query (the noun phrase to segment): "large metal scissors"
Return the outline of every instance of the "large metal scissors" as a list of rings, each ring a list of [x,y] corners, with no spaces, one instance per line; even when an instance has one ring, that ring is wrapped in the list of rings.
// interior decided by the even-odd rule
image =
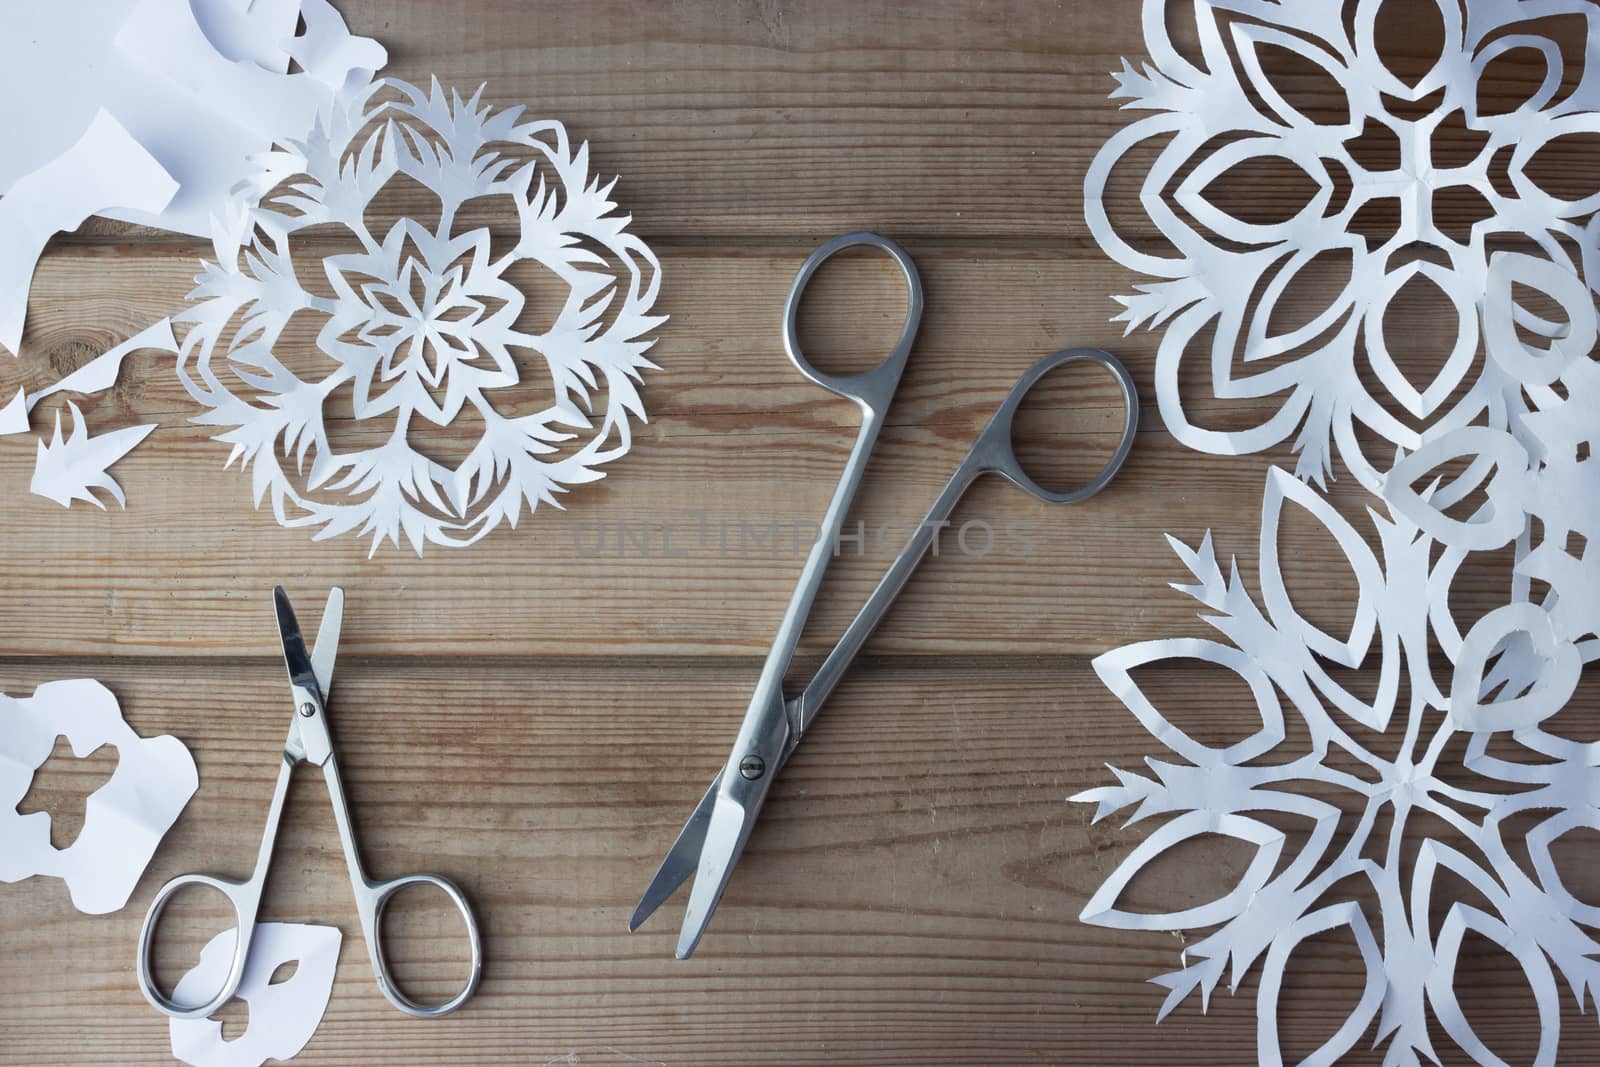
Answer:
[[[160,1011],[178,1020],[204,1018],[214,1014],[236,993],[243,976],[287,792],[295,766],[309,763],[322,768],[354,893],[359,920],[379,989],[396,1008],[415,1017],[438,1017],[457,1010],[475,992],[482,973],[481,941],[474,916],[461,890],[449,880],[433,874],[414,874],[384,881],[370,880],[362,866],[327,719],[326,695],[331,687],[342,620],[344,593],[336,587],[331,591],[312,653],[308,655],[294,611],[282,587],[274,589],[276,616],[287,671],[293,711],[289,732],[254,871],[246,881],[234,882],[203,874],[183,874],[166,883],[156,894],[144,921],[137,961],[138,984],[147,1000]],[[470,970],[465,986],[451,999],[436,1005],[421,1004],[404,995],[393,980],[383,948],[382,923],[387,905],[402,890],[415,885],[428,885],[444,892],[463,918],[470,947]],[[152,949],[161,914],[177,892],[192,885],[219,891],[233,908],[236,936],[230,969],[222,988],[204,1005],[178,1005],[158,990],[152,976]]]
[[[1094,495],[1112,479],[1130,452],[1138,422],[1138,397],[1126,367],[1107,352],[1081,348],[1055,352],[1031,366],[1009,391],[904,547],[802,693],[786,697],[784,679],[832,557],[835,541],[857,490],[913,345],[923,310],[923,293],[915,264],[900,246],[877,234],[862,232],[840,236],[818,247],[802,265],[788,294],[783,321],[784,346],[791,361],[808,380],[857,404],[863,414],[857,437],[770,649],[730,755],[683,828],[645,892],[628,925],[634,931],[693,874],[694,879],[675,954],[681,959],[692,955],[730,879],[774,781],[826,701],[910,577],[972,482],[986,474],[997,474],[1046,503],[1070,504]],[[882,250],[899,266],[908,289],[908,308],[901,335],[883,364],[854,376],[835,376],[816,370],[804,356],[798,339],[797,316],[803,294],[818,269],[835,254],[858,245]],[[1120,389],[1125,414],[1120,440],[1108,463],[1086,485],[1061,492],[1042,487],[1025,471],[1012,445],[1013,420],[1025,396],[1048,373],[1069,363],[1095,363],[1111,373]]]

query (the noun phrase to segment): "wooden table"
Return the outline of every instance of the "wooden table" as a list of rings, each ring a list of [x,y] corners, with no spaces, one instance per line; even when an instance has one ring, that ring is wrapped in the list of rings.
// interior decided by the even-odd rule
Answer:
[[[1209,632],[1169,583],[1186,577],[1162,532],[1195,543],[1208,528],[1252,582],[1263,476],[1290,453],[1220,458],[1185,450],[1164,432],[1151,389],[1157,334],[1122,335],[1111,298],[1139,280],[1098,252],[1083,223],[1082,178],[1096,148],[1122,123],[1107,72],[1145,53],[1133,3],[543,3],[340,0],[351,27],[386,44],[395,76],[456,85],[567,123],[663,262],[662,312],[647,426],[605,479],[466,550],[412,553],[348,536],[317,544],[258,510],[159,355],[134,357],[114,391],[83,402],[97,431],[155,420],[160,429],[115,471],[131,503],[105,515],[27,495],[34,443],[0,438],[0,478],[8,488],[0,576],[0,688],[19,695],[52,678],[92,676],[112,686],[137,730],[181,736],[197,758],[202,784],[124,912],[79,916],[58,882],[0,886],[0,1062],[31,1065],[168,1063],[166,1023],[142,1003],[131,971],[136,934],[154,887],[181,870],[245,871],[255,848],[284,729],[285,707],[268,590],[282,581],[310,616],[332,583],[350,594],[333,718],[370,867],[380,874],[439,869],[468,888],[487,937],[487,978],[468,1011],[423,1024],[392,1012],[372,983],[321,785],[304,775],[290,802],[265,916],[339,924],[346,937],[333,1001],[301,1064],[1244,1062],[1254,1057],[1257,967],[1203,1016],[1193,999],[1156,1027],[1163,991],[1145,980],[1175,968],[1186,935],[1118,933],[1077,922],[1086,898],[1146,835],[1064,799],[1161,750],[1090,670],[1092,655],[1132,641]],[[916,519],[1013,377],[1044,352],[1077,344],[1111,348],[1133,369],[1146,404],[1133,457],[1112,489],[1083,506],[1052,510],[1001,484],[979,485],[956,517],[1022,536],[945,552],[922,568],[782,779],[704,943],[691,962],[672,960],[681,901],[633,936],[624,927],[638,894],[725,752],[802,559],[795,533],[820,514],[854,434],[855,410],[804,382],[782,355],[777,317],[795,267],[820,239],[861,227],[899,238],[919,262],[929,297],[925,324],[857,510],[869,538],[844,548],[803,648],[810,665],[844,626],[892,552],[872,531]],[[205,243],[97,222],[52,244],[35,282],[22,361],[0,360],[0,393],[52,379],[181,305]],[[806,332],[838,361],[876,351],[897,329],[902,301],[893,275],[869,260],[844,263],[817,292]],[[1291,967],[1281,1017],[1287,1054],[1305,1055],[1333,1031],[1361,990],[1354,943],[1330,938]],[[1481,1034],[1513,1060],[1535,1047],[1533,1004],[1508,956],[1485,950],[1464,960],[1462,994]],[[391,948],[420,989],[442,988],[463,969],[450,915],[419,906],[402,914]],[[1088,382],[1039,434],[1074,463],[1109,449],[1118,414],[1111,389]],[[1219,845],[1140,883],[1133,903],[1151,908],[1211,899],[1249,858]],[[1337,617],[1352,601],[1332,543],[1306,526],[1289,531],[1296,595]],[[1243,731],[1254,708],[1209,675],[1154,678],[1203,730]],[[106,761],[55,762],[30,797],[69,834]],[[1565,998],[1563,1058],[1600,1056],[1594,1025]],[[169,981],[210,933],[197,906],[161,959]],[[1420,307],[1411,319],[1421,339],[1448,337],[1454,320]],[[1461,594],[1484,609],[1504,595],[1500,576],[1485,574]],[[1350,515],[1365,501],[1347,477],[1333,491]],[[1249,193],[1267,206],[1292,194],[1269,179]]]

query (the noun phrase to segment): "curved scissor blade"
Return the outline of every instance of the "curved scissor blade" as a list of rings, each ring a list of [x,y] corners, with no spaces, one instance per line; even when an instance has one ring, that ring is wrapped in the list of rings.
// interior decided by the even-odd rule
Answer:
[[[312,659],[307,651],[299,625],[290,601],[282,587],[278,586],[274,590],[275,609],[285,663],[291,686],[298,691],[304,689],[320,696],[321,689]]]
[[[330,692],[342,625],[344,593],[340,587],[332,587],[319,627],[311,659],[313,671],[325,702]]]
[[[765,793],[764,789],[754,795],[754,804],[749,806],[720,789],[714,801],[699,862],[675,953],[678,960],[687,959],[695,950],[727,886],[733,871],[753,828]]]
[[[275,587],[274,600],[281,643],[290,686],[292,705],[295,709],[285,747],[286,755],[296,762],[303,761],[325,766],[332,755],[332,741],[327,727],[324,678],[330,684],[342,616],[343,593],[337,587],[331,593],[325,617],[327,621],[319,635],[315,655],[308,654],[299,625],[291,604],[282,587]]]
[[[633,932],[657,910],[697,868],[722,776],[720,771],[712,781],[661,864],[629,921],[629,931]]]
[[[679,960],[691,955],[720,899],[753,828],[767,794],[786,758],[791,731],[779,676],[776,682],[759,686],[742,723],[730,757],[691,817],[635,912],[635,927],[686,879],[691,863],[695,870],[695,878],[676,951]]]

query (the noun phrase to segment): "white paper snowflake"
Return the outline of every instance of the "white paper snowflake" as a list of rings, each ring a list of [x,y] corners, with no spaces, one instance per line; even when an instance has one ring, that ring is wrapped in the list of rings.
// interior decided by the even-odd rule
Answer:
[[[1558,972],[1585,1009],[1600,978],[1593,935],[1600,911],[1568,892],[1550,848],[1571,830],[1600,828],[1600,773],[1594,745],[1546,728],[1574,697],[1585,665],[1600,657],[1600,469],[1591,458],[1600,433],[1595,280],[1600,278],[1600,194],[1569,201],[1539,188],[1526,164],[1556,137],[1600,128],[1600,8],[1573,0],[1440,2],[1446,47],[1428,72],[1408,86],[1388,70],[1373,43],[1379,0],[1343,5],[1309,1],[1193,0],[1205,69],[1178,56],[1167,31],[1168,4],[1148,0],[1143,23],[1154,64],[1117,76],[1131,107],[1157,111],[1111,138],[1089,172],[1089,224],[1118,261],[1161,279],[1122,300],[1129,325],[1163,326],[1155,384],[1167,427],[1190,447],[1225,455],[1262,451],[1295,433],[1299,478],[1324,483],[1338,458],[1388,509],[1369,512],[1379,554],[1305,482],[1272,468],[1261,518],[1260,611],[1235,573],[1223,576],[1207,540],[1194,552],[1173,541],[1200,584],[1182,588],[1218,614],[1205,617],[1230,643],[1175,638],[1116,649],[1095,661],[1102,679],[1181,763],[1149,760],[1154,778],[1113,769],[1121,784],[1077,795],[1099,804],[1096,819],[1136,803],[1133,819],[1171,815],[1094,894],[1082,917],[1100,925],[1148,929],[1219,928],[1185,950],[1182,969],[1155,980],[1170,989],[1162,1016],[1197,988],[1204,1004],[1227,966],[1234,987],[1264,955],[1258,999],[1259,1057],[1279,1063],[1277,1004],[1285,967],[1306,937],[1348,927],[1367,970],[1364,994],[1336,1034],[1306,1062],[1330,1063],[1374,1028],[1388,1065],[1434,1060],[1428,1014],[1477,1062],[1499,1063],[1468,1025],[1454,994],[1456,956],[1468,930],[1499,944],[1522,966],[1538,1007],[1540,1064],[1553,1063],[1559,1037]],[[1150,702],[1129,671],[1164,660],[1218,663],[1247,681],[1263,728],[1224,750],[1196,743]],[[1214,902],[1167,915],[1136,914],[1117,905],[1136,872],[1175,844],[1211,832],[1258,846],[1238,887]],[[1349,634],[1331,635],[1305,621],[1284,587],[1276,535],[1285,502],[1299,505],[1335,537],[1358,600]],[[1431,383],[1412,383],[1390,355],[1384,320],[1395,293],[1419,275],[1435,283],[1457,308],[1456,338]],[[1204,194],[1243,161],[1270,154],[1299,165],[1318,191],[1281,225],[1251,225],[1216,208]],[[1141,204],[1178,255],[1141,253],[1113,231],[1102,195],[1110,169],[1147,139],[1168,138],[1143,181]],[[1216,399],[1273,398],[1274,413],[1253,429],[1217,432],[1190,423],[1177,379],[1184,352],[1211,327],[1210,390]],[[1291,107],[1261,61],[1267,47],[1285,48],[1322,69],[1344,97],[1339,122],[1320,121]],[[1460,632],[1449,601],[1454,577],[1472,555],[1513,548],[1506,602]],[[1315,260],[1346,250],[1353,268],[1302,328],[1276,334],[1269,327],[1280,299]],[[1526,101],[1503,113],[1479,113],[1479,84],[1489,63],[1516,48],[1543,62],[1547,76]],[[1433,217],[1435,194],[1458,186],[1474,189],[1489,207],[1466,239],[1452,238]],[[1588,28],[1584,70],[1575,80],[1535,19],[1576,14]],[[1378,171],[1355,160],[1348,142],[1376,123],[1400,143],[1399,165]],[[1381,197],[1398,200],[1400,228],[1376,248],[1352,229],[1355,213]],[[1452,115],[1481,138],[1478,154],[1458,166],[1436,162],[1434,136]],[[1275,812],[1309,819],[1308,840],[1283,864],[1291,839],[1258,816]],[[1353,834],[1335,846],[1341,809],[1325,798],[1342,790],[1360,811]],[[1377,677],[1374,696],[1359,697],[1336,679],[1341,668]],[[1434,886],[1440,870],[1466,881],[1481,901]],[[1362,453],[1360,427],[1392,443],[1388,456]],[[1448,823],[1450,840],[1414,827],[1416,812]],[[1285,750],[1295,718],[1311,736],[1305,751]],[[1349,199],[1334,203],[1335,171],[1349,176]],[[1506,160],[1505,186],[1488,178],[1493,157]],[[1426,114],[1396,115],[1390,101],[1427,106]],[[1532,875],[1513,861],[1508,844],[1527,849]]]
[[[1115,74],[1126,108],[1155,112],[1116,133],[1097,154],[1085,181],[1087,223],[1102,247],[1121,264],[1158,279],[1119,299],[1129,328],[1163,326],[1156,381],[1160,410],[1169,429],[1188,446],[1218,454],[1254,454],[1294,434],[1300,476],[1321,481],[1333,471],[1333,448],[1364,485],[1376,492],[1388,455],[1364,456],[1357,426],[1410,450],[1453,428],[1480,422],[1501,428],[1522,404],[1520,379],[1497,362],[1478,359],[1481,335],[1494,329],[1553,327],[1522,307],[1486,308],[1492,242],[1509,236],[1533,241],[1541,255],[1527,258],[1518,282],[1548,293],[1578,272],[1597,278],[1600,232],[1586,222],[1600,207],[1600,192],[1571,201],[1542,188],[1530,175],[1528,163],[1558,136],[1600,131],[1600,9],[1587,0],[1450,0],[1438,3],[1446,40],[1441,56],[1414,85],[1399,79],[1379,55],[1373,32],[1380,0],[1351,5],[1311,0],[1193,0],[1204,67],[1181,56],[1169,35],[1167,0],[1144,0],[1144,31],[1153,62]],[[1450,300],[1460,321],[1456,342],[1429,383],[1414,383],[1395,362],[1384,319],[1394,295],[1416,277],[1432,281]],[[1249,223],[1213,205],[1206,190],[1242,164],[1270,157],[1300,169],[1311,192],[1293,217],[1271,224]],[[1208,326],[1216,329],[1210,347],[1210,389],[1219,400],[1274,398],[1271,417],[1247,430],[1214,430],[1192,423],[1177,382],[1184,353]],[[1162,147],[1142,179],[1140,202],[1147,217],[1176,248],[1171,256],[1142,251],[1117,233],[1104,197],[1110,171],[1148,142]],[[1342,94],[1342,106],[1312,117],[1292,106],[1262,56],[1270,48],[1286,49],[1321,69]],[[1515,48],[1543,61],[1547,75],[1530,97],[1504,113],[1480,112],[1480,79],[1491,62]],[[1327,285],[1315,315],[1295,329],[1274,330],[1274,313],[1301,273],[1349,255],[1349,280]],[[1562,13],[1587,22],[1584,69],[1568,93],[1561,50],[1536,21]],[[1487,207],[1465,238],[1440,227],[1434,205],[1440,193],[1465,189],[1480,195]],[[1384,199],[1395,201],[1401,222],[1381,244],[1352,230],[1362,208]],[[1440,158],[1439,131],[1457,119],[1481,142],[1470,161]],[[1368,130],[1389,130],[1398,144],[1398,162],[1361,161],[1351,144]],[[1491,162],[1504,153],[1505,185],[1491,179]],[[1334,197],[1339,178],[1351,188],[1342,205]],[[1432,258],[1412,254],[1418,243],[1433,250]]]
[[[1286,964],[1305,938],[1348,927],[1366,967],[1364,993],[1336,1034],[1305,1062],[1333,1063],[1378,1022],[1375,1041],[1390,1039],[1386,1064],[1436,1063],[1425,1006],[1457,1044],[1479,1062],[1498,1063],[1474,1033],[1457,1003],[1455,967],[1463,936],[1471,930],[1498,944],[1520,964],[1536,1000],[1541,1030],[1537,1063],[1552,1064],[1559,1039],[1558,973],[1583,1009],[1600,985],[1600,944],[1584,926],[1600,920],[1600,908],[1581,902],[1566,888],[1549,846],[1572,829],[1600,826],[1600,773],[1586,744],[1547,734],[1538,725],[1560,710],[1568,694],[1546,673],[1533,688],[1533,702],[1476,704],[1485,693],[1483,662],[1473,662],[1448,615],[1448,594],[1465,552],[1444,550],[1408,520],[1371,514],[1382,557],[1312,488],[1274,467],[1263,501],[1259,587],[1266,610],[1258,609],[1235,569],[1224,576],[1207,536],[1196,551],[1171,540],[1198,584],[1178,587],[1211,610],[1203,617],[1228,643],[1193,638],[1151,641],[1115,649],[1093,663],[1103,681],[1177,760],[1147,759],[1150,777],[1112,767],[1119,784],[1087,790],[1071,799],[1097,804],[1096,820],[1136,804],[1129,821],[1172,815],[1130,854],[1087,903],[1081,919],[1100,926],[1145,930],[1218,929],[1183,949],[1181,969],[1153,980],[1170,989],[1161,1016],[1198,989],[1204,1004],[1227,968],[1232,989],[1263,958],[1257,1009],[1260,1062],[1279,1063],[1277,1004]],[[1130,672],[1155,663],[1203,660],[1237,673],[1254,697],[1260,730],[1224,749],[1192,738],[1148,698]],[[1229,836],[1256,846],[1255,857],[1234,889],[1210,903],[1166,914],[1123,910],[1118,900],[1142,868],[1177,844],[1207,833]],[[1359,594],[1349,633],[1329,634],[1301,616],[1286,589],[1278,559],[1278,528],[1286,503],[1301,507],[1337,541]],[[1509,817],[1548,811],[1524,837],[1536,876],[1531,878],[1511,857],[1502,828]],[[1413,814],[1433,815],[1452,829],[1451,838],[1423,837],[1413,862],[1402,863],[1403,843],[1417,843]],[[1303,817],[1310,833],[1285,865],[1290,836],[1254,815],[1275,813]],[[1369,698],[1348,691],[1329,669],[1377,667],[1377,691]],[[1480,893],[1489,910],[1434,889],[1440,870],[1458,875]],[[1342,808],[1310,794],[1343,791],[1358,812],[1348,838],[1335,847]],[[1524,759],[1487,754],[1488,729],[1511,729]],[[1437,679],[1428,657],[1431,637],[1454,664]],[[1395,752],[1383,755],[1362,739],[1365,731],[1382,731]],[[1451,738],[1470,731],[1464,756],[1452,767]],[[1535,652],[1554,660],[1564,653],[1546,643]],[[1376,932],[1361,902],[1375,900]],[[1308,733],[1303,749],[1286,739]],[[1462,692],[1474,710],[1462,715]]]
[[[466,546],[543,501],[556,506],[565,487],[601,478],[601,466],[629,449],[631,418],[645,416],[637,388],[659,318],[649,313],[659,287],[658,262],[589,171],[587,145],[573,149],[560,122],[526,119],[521,108],[495,110],[480,101],[387,79],[347,99],[325,131],[270,154],[243,198],[250,234],[242,251],[230,246],[231,222],[219,226],[218,265],[207,264],[192,295],[178,371],[190,393],[208,409],[194,421],[229,428],[217,436],[252,473],[257,504],[269,496],[280,524],[318,527],[318,540],[354,530],[398,543],[402,533],[420,555],[425,542]],[[441,215],[432,226],[411,218],[373,220],[373,199],[397,175],[437,193]],[[525,260],[542,265],[566,288],[560,307],[548,325],[522,326],[526,297],[509,275]],[[462,225],[469,201],[491,195],[511,198],[517,237],[509,249],[496,252],[488,225]],[[329,438],[327,414],[336,390],[350,385],[356,424],[377,438],[369,447],[343,447]],[[319,365],[313,370],[285,365],[284,331],[298,313],[315,323]],[[470,453],[453,467],[425,455],[416,438],[437,426],[472,433]],[[512,411],[507,401],[535,368],[548,379],[548,403],[539,411]],[[316,244],[332,231],[360,242],[357,250],[329,255]]]

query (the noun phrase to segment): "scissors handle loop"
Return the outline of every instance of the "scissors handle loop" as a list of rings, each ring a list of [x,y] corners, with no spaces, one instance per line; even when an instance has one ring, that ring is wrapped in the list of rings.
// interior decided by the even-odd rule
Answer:
[[[398,1009],[413,1017],[428,1018],[446,1015],[461,1007],[475,992],[481,978],[482,950],[477,923],[462,891],[452,882],[442,876],[418,873],[387,880],[374,880],[368,876],[362,863],[337,757],[331,754],[322,768],[360,921],[375,979],[384,996]],[[383,946],[382,923],[387,907],[397,893],[412,885],[427,885],[443,891],[460,914],[465,926],[469,944],[470,968],[467,982],[457,994],[440,1004],[428,1005],[417,1002],[403,993],[394,981]]]
[[[189,1020],[206,1018],[214,1014],[235,995],[241,982],[250,949],[263,883],[254,878],[245,882],[229,882],[204,874],[185,874],[173,878],[159,889],[148,911],[141,930],[136,969],[140,990],[151,1005],[172,1018]],[[219,892],[228,901],[234,912],[235,943],[229,969],[223,985],[211,999],[199,1005],[181,1005],[162,993],[156,986],[153,974],[154,937],[163,912],[178,892],[190,887],[201,887]]]
[[[481,979],[483,960],[480,936],[474,915],[461,890],[448,879],[433,874],[413,874],[385,881],[367,884],[357,894],[359,911],[371,963],[380,991],[395,1007],[413,1017],[432,1018],[446,1015],[460,1008],[475,992]],[[466,928],[470,949],[470,970],[465,984],[455,995],[439,1004],[423,1004],[406,995],[394,980],[384,947],[383,922],[389,903],[401,891],[419,884],[443,891],[457,910]]]
[[[140,988],[149,1003],[164,1014],[176,1019],[199,1019],[211,1016],[235,995],[242,980],[252,941],[256,920],[293,771],[293,762],[286,754],[280,765],[254,869],[245,881],[231,881],[200,873],[178,875],[160,888],[147,912],[141,932],[136,970]],[[152,960],[155,934],[163,912],[178,892],[191,886],[215,890],[228,901],[234,912],[235,943],[227,977],[218,992],[203,1005],[179,1005],[156,988],[152,972]]]
[[[1113,479],[1129,455],[1137,432],[1139,405],[1136,389],[1131,375],[1120,361],[1101,349],[1075,348],[1056,352],[1039,360],[1019,378],[990,419],[962,465],[972,467],[971,476],[994,472],[1044,502],[1061,504],[1076,503],[1096,494]],[[1080,486],[1062,491],[1052,490],[1041,485],[1028,474],[1016,452],[1013,433],[1015,417],[1028,393],[1051,372],[1072,363],[1090,363],[1104,368],[1117,382],[1124,414],[1120,438],[1109,460],[1091,480]]]
[[[994,472],[1043,501],[1062,505],[1079,502],[1103,489],[1117,473],[1130,452],[1137,428],[1139,405],[1132,377],[1120,361],[1102,350],[1081,348],[1059,351],[1036,362],[1015,383],[887,571],[800,695],[785,702],[791,731],[783,757],[785,761],[926,554],[939,530],[947,526],[965,492],[976,479]],[[1027,474],[1016,454],[1012,436],[1014,418],[1024,398],[1048,373],[1068,363],[1086,361],[1104,367],[1118,382],[1124,409],[1123,431],[1112,457],[1096,476],[1083,486],[1063,491],[1048,490]]]
[[[804,261],[793,282],[784,309],[783,333],[785,350],[797,369],[812,382],[838,395],[854,400],[868,410],[880,412],[886,408],[898,384],[919,327],[923,309],[923,292],[918,270],[908,254],[897,243],[876,233],[861,231],[836,237],[820,246]],[[812,278],[825,262],[846,249],[859,246],[872,247],[885,253],[899,266],[907,286],[907,310],[901,333],[888,357],[875,367],[855,375],[842,376],[828,374],[815,368],[804,355],[798,337],[797,318],[802,297]]]

